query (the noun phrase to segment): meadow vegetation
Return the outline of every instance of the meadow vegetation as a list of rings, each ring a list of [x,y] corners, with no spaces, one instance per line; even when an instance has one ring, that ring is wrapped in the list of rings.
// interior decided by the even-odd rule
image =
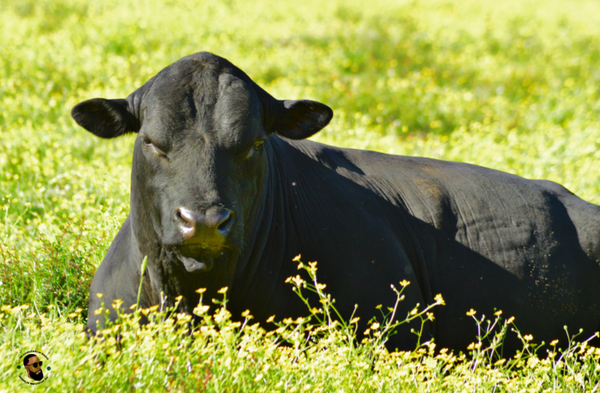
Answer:
[[[383,319],[373,323],[365,342],[357,341],[352,321],[330,322],[323,311],[308,309],[305,320],[289,320],[279,315],[269,331],[256,326],[248,313],[240,324],[222,307],[210,316],[198,308],[206,323],[194,333],[187,331],[188,317],[165,309],[141,310],[104,332],[104,340],[88,341],[81,333],[86,319],[88,286],[98,265],[128,212],[132,135],[105,142],[78,128],[69,115],[72,105],[92,97],[123,98],[163,68],[187,54],[207,50],[230,60],[277,98],[320,100],[334,109],[334,121],[312,139],[334,145],[473,163],[531,178],[555,180],[590,202],[599,203],[600,115],[600,4],[594,1],[525,1],[489,2],[481,0],[445,1],[340,1],[266,2],[174,0],[148,1],[0,0],[0,391],[218,391],[600,391],[599,350],[582,343],[539,343],[526,332],[518,332],[509,315],[472,316],[480,330],[467,354],[453,353],[426,342],[413,352],[389,352],[382,344],[393,329]],[[41,386],[26,386],[18,378],[19,354],[35,348],[51,356],[51,378]],[[503,359],[496,333],[519,334],[524,348],[514,359]],[[289,289],[320,290],[307,264],[301,276],[308,284],[292,281]],[[153,322],[141,330],[134,322],[143,313]],[[428,319],[435,308],[418,310],[411,317]],[[494,333],[485,334],[493,322]]]

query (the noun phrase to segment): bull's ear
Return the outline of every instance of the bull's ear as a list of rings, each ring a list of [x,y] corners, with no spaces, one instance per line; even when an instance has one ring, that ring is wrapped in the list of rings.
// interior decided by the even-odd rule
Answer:
[[[94,98],[77,104],[72,110],[71,115],[78,124],[95,135],[104,138],[114,138],[129,132],[138,132],[140,128],[140,121],[128,110],[128,101],[124,99],[110,99]]]
[[[306,139],[322,129],[329,123],[333,116],[333,111],[327,106],[321,103],[315,101],[305,100],[293,101],[288,100],[280,102],[282,105],[276,118],[273,128],[276,133],[290,139]]]

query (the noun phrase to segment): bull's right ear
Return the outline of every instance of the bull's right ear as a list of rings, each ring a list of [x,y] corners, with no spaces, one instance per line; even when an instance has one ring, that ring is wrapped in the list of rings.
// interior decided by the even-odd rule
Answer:
[[[114,138],[130,132],[138,132],[140,128],[140,123],[138,118],[129,111],[128,101],[124,99],[111,99],[95,98],[78,103],[72,110],[71,115],[78,124],[95,135],[104,138]]]

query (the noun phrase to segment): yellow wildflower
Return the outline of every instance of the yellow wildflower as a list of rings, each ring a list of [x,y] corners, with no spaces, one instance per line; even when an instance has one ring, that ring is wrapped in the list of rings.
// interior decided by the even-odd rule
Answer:
[[[437,303],[441,305],[445,305],[446,304],[441,294],[437,294],[434,298],[434,299]]]

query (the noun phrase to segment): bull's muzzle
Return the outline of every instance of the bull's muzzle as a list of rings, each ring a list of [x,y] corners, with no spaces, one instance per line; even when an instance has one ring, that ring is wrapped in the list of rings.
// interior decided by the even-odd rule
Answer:
[[[196,212],[190,210],[180,206],[175,213],[175,219],[179,232],[184,240],[183,245],[195,245],[208,248],[219,248],[225,243],[233,225],[234,219],[234,211],[220,207],[216,209],[212,209]]]

